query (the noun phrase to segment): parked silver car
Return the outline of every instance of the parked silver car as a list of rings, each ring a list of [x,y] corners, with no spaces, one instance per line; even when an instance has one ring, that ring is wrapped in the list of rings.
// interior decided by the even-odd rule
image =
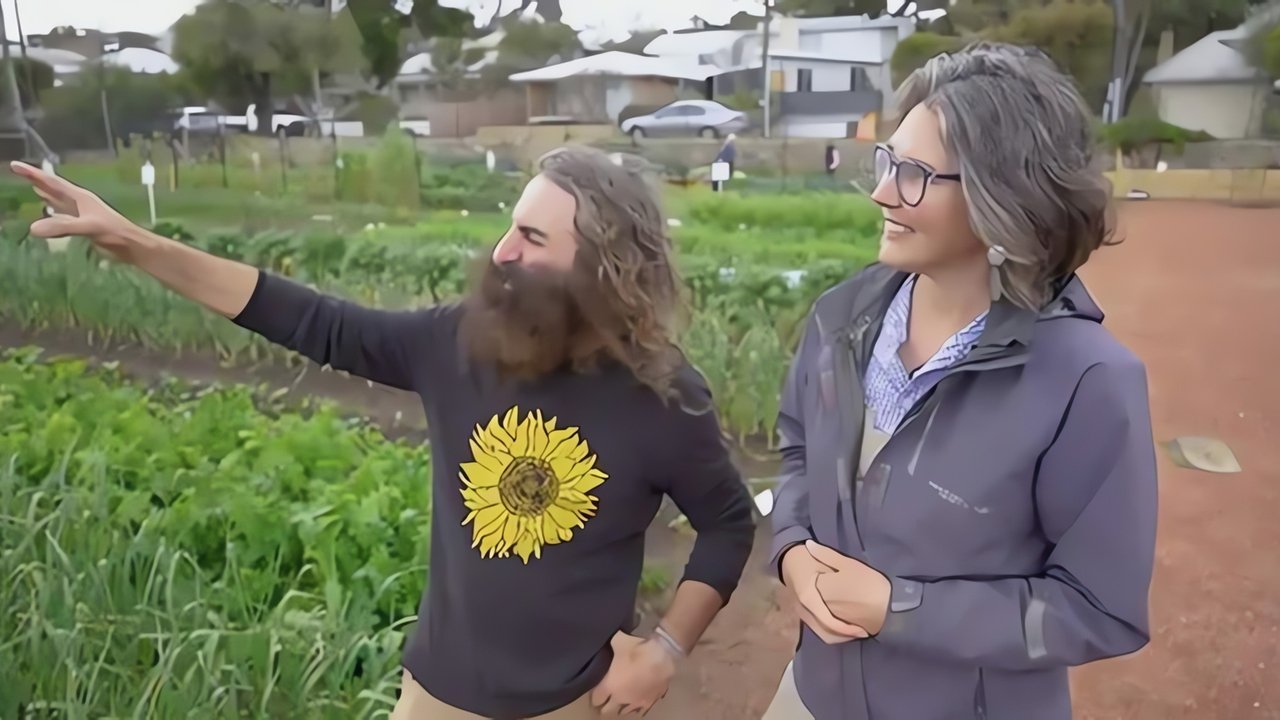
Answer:
[[[694,135],[711,138],[742,132],[750,125],[746,115],[714,101],[702,100],[680,100],[672,103],[650,114],[632,117],[619,124],[622,131],[635,137],[647,137]]]

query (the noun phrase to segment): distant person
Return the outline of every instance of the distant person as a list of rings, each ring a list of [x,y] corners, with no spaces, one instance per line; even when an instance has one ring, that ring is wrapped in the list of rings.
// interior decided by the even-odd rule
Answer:
[[[512,225],[481,264],[478,278],[463,301],[407,311],[372,310],[237,262],[222,259],[135,226],[87,190],[23,164],[12,166],[61,214],[32,224],[33,237],[81,235],[186,297],[279,344],[341,371],[420,394],[429,423],[433,474],[429,584],[402,660],[405,671],[393,720],[473,720],[477,718],[545,718],[575,720],[648,712],[664,696],[675,673],[736,588],[753,544],[752,501],[726,447],[706,383],[674,343],[681,288],[656,191],[637,173],[596,150],[570,148],[546,155],[513,211]],[[692,554],[670,606],[653,633],[635,637],[636,598],[644,562],[645,533],[666,495],[671,497],[697,532]],[[649,717],[688,717],[660,705]]]
[[[828,143],[825,149],[824,158],[824,169],[830,179],[834,182],[835,175],[836,171],[840,164],[840,154],[834,143]]]
[[[719,163],[726,163],[728,166],[728,177],[732,179],[736,161],[736,134],[730,133],[726,137],[716,157],[714,162]],[[716,181],[715,188],[718,192],[724,188],[724,181]]]
[[[1092,114],[1070,78],[1040,51],[980,42],[959,53],[935,57],[905,81],[896,104],[904,114],[890,140],[875,149],[876,187],[871,196],[885,216],[879,261],[826,293],[815,304],[784,389],[778,423],[784,475],[773,509],[773,563],[799,605],[801,639],[764,720],[952,720],[959,718],[1070,720],[1068,668],[1138,651],[1150,641],[1148,607],[1157,525],[1157,475],[1144,364],[1113,337],[1076,271],[1110,238],[1110,187],[1093,162]]]

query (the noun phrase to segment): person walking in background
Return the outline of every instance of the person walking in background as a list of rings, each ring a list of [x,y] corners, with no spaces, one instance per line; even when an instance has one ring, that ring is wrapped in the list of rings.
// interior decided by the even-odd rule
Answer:
[[[728,167],[728,172],[727,176],[732,179],[736,162],[736,134],[730,133],[726,137],[714,161],[716,163],[725,163]],[[724,181],[716,181],[714,190],[719,191],[723,190],[724,185]]]
[[[824,168],[830,180],[834,183],[836,171],[840,164],[840,154],[834,143],[828,143],[825,149],[824,158]]]
[[[460,302],[397,312],[365,308],[243,264],[208,254],[135,226],[89,191],[19,162],[12,166],[59,214],[32,224],[33,237],[87,236],[101,249],[157,278],[165,286],[252,331],[324,365],[422,396],[433,456],[430,580],[402,660],[405,671],[393,720],[463,720],[536,717],[575,720],[648,712],[664,696],[679,665],[735,590],[751,549],[754,531],[751,499],[724,443],[707,384],[674,343],[682,288],[656,192],[640,175],[592,149],[565,149],[547,155],[513,211],[513,224],[484,259],[470,293]],[[663,619],[647,638],[632,635],[646,534],[665,494],[671,497],[698,533],[685,574]]]
[[[877,184],[872,197],[884,210],[880,260],[822,296],[813,309],[785,385],[778,422],[784,477],[773,510],[772,565],[797,601],[801,623],[798,649],[765,720],[951,720],[958,717],[1070,720],[1069,667],[1138,651],[1149,641],[1148,601],[1156,540],[1157,480],[1145,368],[1102,324],[1103,314],[1076,273],[1095,250],[1111,241],[1110,188],[1093,161],[1092,115],[1071,81],[1040,51],[981,42],[930,61],[902,85],[897,106],[905,113],[891,139],[874,150]]]

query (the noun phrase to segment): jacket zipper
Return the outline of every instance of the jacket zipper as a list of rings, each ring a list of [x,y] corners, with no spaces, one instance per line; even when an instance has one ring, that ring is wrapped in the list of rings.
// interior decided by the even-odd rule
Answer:
[[[857,471],[857,456],[861,433],[866,431],[859,423],[860,432],[854,433],[854,406],[865,402],[864,393],[860,393],[858,398],[852,397],[858,372],[861,367],[865,335],[872,322],[871,315],[862,315],[851,330],[843,332],[842,342],[837,344],[837,370],[843,387],[838,395],[837,400],[841,422],[846,435],[844,453],[839,460],[840,482],[853,481],[853,496],[849,505],[853,520],[854,532],[860,549],[865,551],[865,544],[857,511],[857,501],[862,492],[863,480]],[[854,399],[862,401],[855,403]]]
[[[978,669],[978,682],[975,690],[974,707],[976,720],[987,720],[987,706],[985,692],[985,675],[983,667]]]

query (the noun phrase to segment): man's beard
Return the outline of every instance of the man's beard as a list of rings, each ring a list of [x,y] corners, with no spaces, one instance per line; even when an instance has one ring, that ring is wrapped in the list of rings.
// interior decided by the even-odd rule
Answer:
[[[572,365],[576,370],[598,359],[604,345],[598,332],[583,313],[585,286],[580,280],[578,270],[531,269],[514,263],[497,265],[486,257],[463,304],[461,339],[469,361],[493,367],[503,379],[530,380]]]

